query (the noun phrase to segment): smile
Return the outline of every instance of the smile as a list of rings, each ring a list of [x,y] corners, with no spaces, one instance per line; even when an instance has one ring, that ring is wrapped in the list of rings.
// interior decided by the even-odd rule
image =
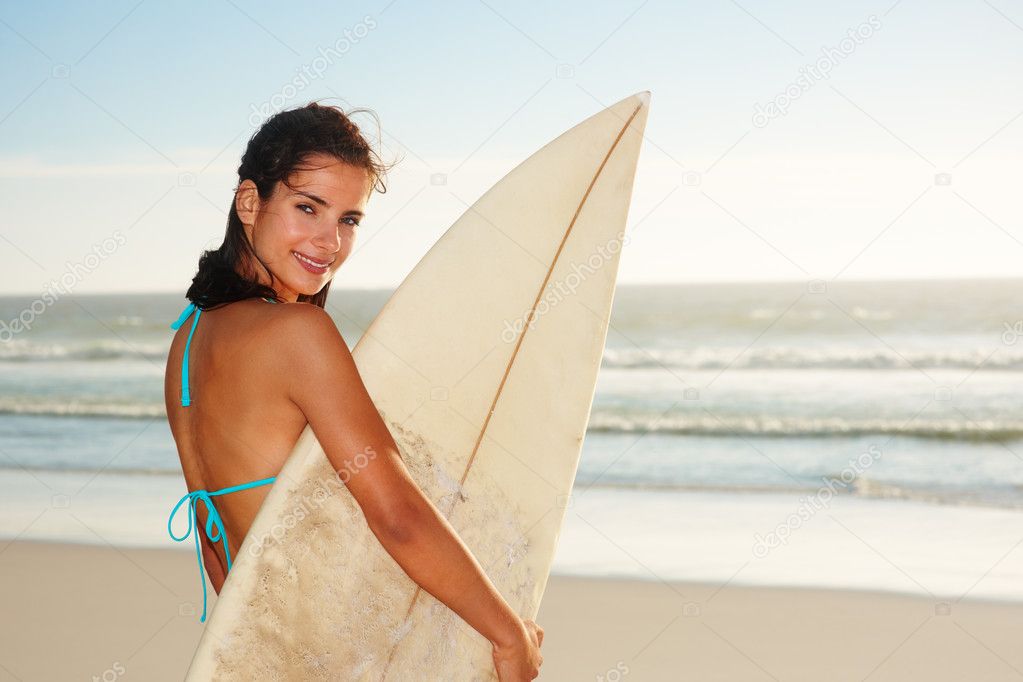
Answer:
[[[311,272],[318,274],[321,274],[325,272],[333,261],[321,262],[299,253],[292,251],[293,254],[305,268]]]

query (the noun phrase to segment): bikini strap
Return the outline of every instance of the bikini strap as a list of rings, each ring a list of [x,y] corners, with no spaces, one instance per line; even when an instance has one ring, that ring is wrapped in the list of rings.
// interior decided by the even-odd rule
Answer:
[[[179,542],[187,539],[195,531],[194,536],[197,559],[203,596],[203,609],[199,622],[206,622],[207,600],[206,579],[204,569],[195,509],[198,502],[202,501],[207,507],[207,522],[205,528],[207,537],[214,543],[222,539],[227,549],[226,535],[221,518],[210,498],[210,494],[204,490],[198,490],[185,494],[174,507],[168,520],[168,532],[172,539]],[[174,517],[179,509],[187,500],[188,505],[187,509],[188,525],[186,533],[180,537],[174,535],[171,525]]]
[[[276,480],[276,477],[270,477],[222,489],[209,493],[212,496],[226,494],[233,492],[261,486],[272,483]]]
[[[191,340],[196,328],[202,309],[197,307],[194,303],[189,303],[175,322],[170,325],[170,328],[176,330],[181,327],[190,315],[195,311],[195,316],[186,343],[182,363],[181,400],[182,406],[188,406],[191,404],[189,383],[188,378],[188,363]],[[272,303],[277,303],[275,300],[263,297],[262,300]]]
[[[191,340],[196,328],[197,323],[202,312],[194,303],[189,303],[175,322],[170,325],[171,329],[176,329],[180,328],[190,315],[195,311],[195,316],[186,343],[183,355],[182,368],[181,391],[181,402],[182,406],[189,406],[191,402],[190,397],[188,374],[188,360]]]
[[[207,609],[207,600],[206,579],[202,557],[196,509],[198,502],[202,501],[207,510],[206,536],[214,544],[219,541],[223,542],[228,572],[233,567],[226,533],[221,516],[212,501],[211,497],[273,483],[277,477],[271,477],[211,492],[202,489],[190,492],[183,496],[174,507],[168,519],[168,533],[173,540],[180,542],[185,540],[194,533],[197,560],[203,595],[203,609],[200,622],[205,622]],[[178,537],[173,533],[172,522],[179,509],[187,501],[188,528],[184,535]]]

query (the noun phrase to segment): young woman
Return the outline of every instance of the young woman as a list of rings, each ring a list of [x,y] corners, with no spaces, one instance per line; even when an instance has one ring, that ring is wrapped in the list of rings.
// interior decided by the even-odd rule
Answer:
[[[351,251],[372,190],[387,191],[383,181],[386,168],[348,116],[336,108],[313,103],[272,116],[251,139],[243,156],[222,246],[204,253],[186,296],[191,302],[172,327],[178,329],[170,349],[165,380],[167,414],[190,494],[178,502],[194,508],[196,535],[201,544],[200,570],[204,565],[218,594],[231,564],[230,549],[239,547],[268,491],[307,422],[338,472],[344,467],[345,454],[371,447],[378,455],[345,482],[381,544],[408,575],[490,641],[499,680],[532,680],[538,675],[543,629],[518,617],[495,588],[463,542],[411,478],[388,431],[365,388],[347,346],[324,306],[331,280]],[[200,532],[212,521],[221,534]]]

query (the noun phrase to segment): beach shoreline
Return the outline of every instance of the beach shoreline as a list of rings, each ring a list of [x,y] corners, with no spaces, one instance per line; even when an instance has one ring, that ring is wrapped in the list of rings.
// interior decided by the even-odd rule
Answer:
[[[758,587],[724,584],[551,575],[536,621],[545,628],[543,680],[822,680],[959,680],[964,679],[1023,680],[1023,654],[1016,637],[1023,620],[1023,603],[980,599],[940,600],[894,593],[812,588]],[[0,545],[1,598],[6,607],[0,639],[0,680],[104,679],[182,680],[204,626],[198,622],[202,599],[194,554],[176,549],[114,547],[15,539]],[[217,597],[209,590],[211,610]]]

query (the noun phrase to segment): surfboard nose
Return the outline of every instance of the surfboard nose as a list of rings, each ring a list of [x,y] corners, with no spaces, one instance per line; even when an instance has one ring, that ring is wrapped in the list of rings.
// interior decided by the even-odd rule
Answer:
[[[645,90],[636,93],[622,100],[619,104],[624,106],[625,109],[631,113],[628,116],[629,123],[628,128],[642,137],[645,131],[647,117],[650,109],[651,91]]]

